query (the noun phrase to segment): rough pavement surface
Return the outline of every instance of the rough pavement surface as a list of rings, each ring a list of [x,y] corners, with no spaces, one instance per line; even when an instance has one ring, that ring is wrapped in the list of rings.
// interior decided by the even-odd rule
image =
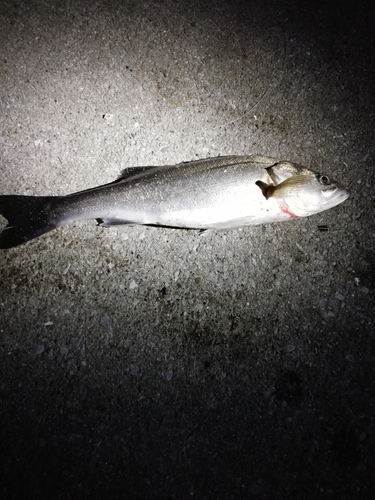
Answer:
[[[112,181],[127,166],[167,164],[225,154],[262,154],[296,162],[327,173],[352,190],[351,199],[333,209],[307,219],[200,237],[198,232],[139,227],[103,229],[88,221],[72,224],[16,249],[0,252],[1,498],[254,499],[373,499],[375,484],[375,221],[374,206],[375,119],[374,8],[372,2],[236,1],[110,0],[24,1],[2,0],[0,4],[0,194],[64,194]]]

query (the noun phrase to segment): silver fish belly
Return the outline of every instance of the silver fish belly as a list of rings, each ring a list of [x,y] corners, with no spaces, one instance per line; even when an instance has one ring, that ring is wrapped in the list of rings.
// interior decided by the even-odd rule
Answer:
[[[24,243],[53,229],[77,220],[94,218],[103,226],[123,224],[140,224],[184,228],[224,230],[259,224],[282,221],[309,215],[328,209],[346,200],[350,193],[330,180],[325,174],[318,174],[304,167],[272,158],[259,156],[229,156],[213,158],[163,167],[142,167],[129,169],[121,178],[112,183],[65,196],[53,197],[0,196],[0,213],[10,222],[0,236],[0,248],[9,248]]]

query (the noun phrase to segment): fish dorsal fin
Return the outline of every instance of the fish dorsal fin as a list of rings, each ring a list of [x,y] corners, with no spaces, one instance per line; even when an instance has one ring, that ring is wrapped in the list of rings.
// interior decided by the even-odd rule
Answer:
[[[160,169],[162,167],[148,166],[140,166],[138,167],[133,167],[125,168],[121,173],[119,177],[113,182],[120,182],[127,181],[133,178],[140,176],[142,176],[151,171]]]

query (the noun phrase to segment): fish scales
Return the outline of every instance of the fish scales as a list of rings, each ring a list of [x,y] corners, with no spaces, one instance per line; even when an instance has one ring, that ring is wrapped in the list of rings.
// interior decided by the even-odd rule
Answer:
[[[273,158],[258,156],[228,156],[208,159],[160,167],[146,167],[132,168],[125,172],[121,178],[111,183],[64,196],[38,197],[7,195],[0,196],[0,212],[9,222],[0,236],[0,248],[11,248],[35,238],[53,229],[77,220],[94,218],[103,226],[122,224],[138,224],[200,229],[227,230],[254,224],[276,222],[311,215],[333,207],[348,198],[349,191],[339,186],[325,174],[318,174],[305,167]]]
[[[217,224],[231,224],[231,221],[247,216],[253,217],[263,210],[269,211],[274,202],[265,200],[254,181],[269,178],[264,166],[274,164],[273,158],[266,162],[256,163],[252,158],[232,157],[228,160],[221,158],[217,161],[209,159],[175,166],[156,167],[106,186],[73,194],[58,202],[60,208],[55,211],[57,218],[64,219],[66,223],[79,219],[98,218],[104,221],[104,225],[109,225],[125,223],[163,225],[177,227],[188,227],[200,229],[213,227]]]

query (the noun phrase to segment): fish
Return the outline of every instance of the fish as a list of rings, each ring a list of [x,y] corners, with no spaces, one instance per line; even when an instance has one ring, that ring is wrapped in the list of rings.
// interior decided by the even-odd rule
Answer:
[[[350,197],[350,191],[340,186],[326,174],[317,173],[310,169],[290,162],[263,156],[248,155],[244,156],[222,156],[163,166],[131,167],[124,171],[120,177],[111,183],[63,196],[36,196],[0,195],[0,214],[9,222],[0,235],[0,249],[8,249],[23,244],[57,228],[79,220],[96,219],[99,226],[107,227],[124,224],[131,224],[215,231],[229,230],[247,226],[278,222],[309,216],[334,207]]]

